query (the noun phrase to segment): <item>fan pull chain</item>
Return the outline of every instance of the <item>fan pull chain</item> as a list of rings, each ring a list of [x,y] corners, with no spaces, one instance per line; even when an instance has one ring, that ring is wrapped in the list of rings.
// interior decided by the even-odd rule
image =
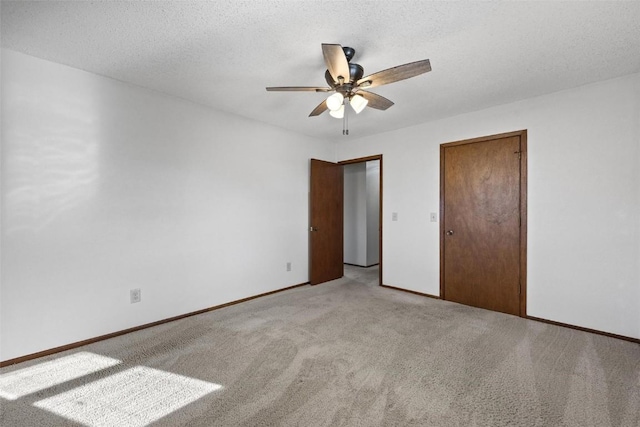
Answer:
[[[349,135],[348,122],[348,112],[347,99],[345,96],[344,102],[344,106],[343,125],[343,133],[344,137]]]

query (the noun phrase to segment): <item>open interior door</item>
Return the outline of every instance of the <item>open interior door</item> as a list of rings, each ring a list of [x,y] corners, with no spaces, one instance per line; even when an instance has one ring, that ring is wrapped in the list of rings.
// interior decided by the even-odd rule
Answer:
[[[344,213],[343,202],[343,168],[339,164],[313,159],[311,159],[310,168],[310,277],[310,284],[313,285],[343,277],[343,262],[343,217]]]

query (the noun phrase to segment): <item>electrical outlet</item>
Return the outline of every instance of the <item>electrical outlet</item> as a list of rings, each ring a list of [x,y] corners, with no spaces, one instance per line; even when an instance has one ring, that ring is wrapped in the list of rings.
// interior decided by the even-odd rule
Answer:
[[[437,222],[437,214],[433,212],[431,213],[430,214],[430,221],[433,222]]]
[[[130,291],[130,303],[137,303],[141,301],[141,290],[139,289],[133,289],[131,290]]]
[[[291,262],[287,262],[286,265],[286,271],[291,271],[292,269],[292,264]]]

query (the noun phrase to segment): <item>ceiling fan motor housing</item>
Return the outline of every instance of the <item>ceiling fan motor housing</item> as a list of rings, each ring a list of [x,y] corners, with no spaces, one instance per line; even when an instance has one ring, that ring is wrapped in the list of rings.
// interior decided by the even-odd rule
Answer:
[[[364,70],[362,66],[358,64],[354,63],[349,63],[349,70],[350,74],[348,82],[346,81],[343,83],[345,84],[349,83],[352,84],[361,79],[364,74]],[[330,86],[336,88],[340,85],[334,81],[328,69],[325,72],[325,79]]]

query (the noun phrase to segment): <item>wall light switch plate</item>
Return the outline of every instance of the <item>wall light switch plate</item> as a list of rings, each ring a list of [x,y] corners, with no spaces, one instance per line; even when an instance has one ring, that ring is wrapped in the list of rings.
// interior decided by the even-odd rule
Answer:
[[[392,221],[398,221],[398,214],[397,212],[393,212],[392,215]]]
[[[431,213],[430,214],[430,221],[433,222],[437,222],[437,214],[433,212]]]

